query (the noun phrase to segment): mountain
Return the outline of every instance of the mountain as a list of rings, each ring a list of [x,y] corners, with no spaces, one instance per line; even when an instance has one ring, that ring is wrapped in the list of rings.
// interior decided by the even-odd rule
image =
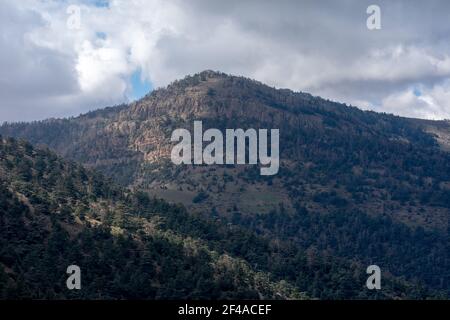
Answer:
[[[47,146],[63,157],[100,171],[122,186],[143,191],[173,203],[182,203],[199,218],[242,230],[252,235],[282,242],[312,257],[324,256],[340,266],[338,270],[363,270],[363,266],[377,263],[386,275],[401,278],[422,288],[448,296],[450,292],[449,218],[450,214],[450,124],[445,121],[427,121],[365,111],[353,107],[285,89],[274,89],[253,80],[207,70],[154,91],[133,104],[107,108],[69,119],[54,119],[30,123],[3,124],[0,128],[1,135],[25,138],[33,144]],[[174,165],[170,160],[172,131],[179,128],[192,129],[194,121],[202,121],[204,129],[217,128],[223,132],[228,128],[280,129],[280,171],[275,176],[261,176],[258,165]],[[310,296],[322,298],[353,297],[362,295],[347,292],[338,285],[336,290],[315,284],[313,289],[306,290]],[[394,291],[397,296],[423,296],[423,291],[403,288]],[[332,276],[329,270],[324,277]]]

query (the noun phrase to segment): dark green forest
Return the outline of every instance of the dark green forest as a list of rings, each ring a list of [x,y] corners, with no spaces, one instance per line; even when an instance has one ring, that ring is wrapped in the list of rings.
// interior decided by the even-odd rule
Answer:
[[[187,220],[188,214],[184,209],[150,197],[142,192],[132,193],[117,187],[101,175],[73,163],[64,161],[47,150],[35,149],[27,142],[1,138],[0,143],[0,265],[0,294],[3,299],[71,299],[160,299],[191,298],[195,299],[268,298],[301,298],[307,296],[297,288],[283,281],[279,281],[267,272],[253,270],[247,261],[223,248],[216,251],[201,239],[189,236],[187,232],[177,232],[163,227],[181,213]],[[83,271],[83,286],[81,291],[69,291],[66,287],[66,267],[76,263]],[[214,228],[209,228],[209,236],[215,235]]]
[[[185,208],[152,198],[142,192],[131,192],[116,186],[100,174],[64,160],[46,150],[34,148],[26,142],[12,139],[1,139],[0,150],[1,189],[0,196],[0,294],[3,299],[33,298],[38,299],[162,299],[185,298],[201,299],[320,298],[326,299],[347,298],[440,297],[439,291],[430,291],[420,284],[389,276],[384,280],[385,289],[381,292],[370,292],[365,287],[366,276],[364,266],[352,260],[336,259],[311,247],[304,251],[290,241],[274,240],[269,234],[251,232],[246,228],[230,225],[219,220],[208,220],[196,214],[190,214]],[[66,287],[66,267],[72,264],[79,265],[82,271],[82,290],[69,291]],[[277,220],[275,214],[266,217]],[[400,296],[397,292],[409,292]]]

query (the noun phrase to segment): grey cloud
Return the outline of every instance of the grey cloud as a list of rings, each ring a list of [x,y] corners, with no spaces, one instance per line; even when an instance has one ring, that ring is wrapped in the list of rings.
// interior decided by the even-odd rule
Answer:
[[[67,60],[71,58],[62,53],[37,46],[32,41],[28,36],[33,29],[42,27],[45,23],[37,13],[29,10],[23,10],[16,8],[10,2],[0,2],[0,11],[1,34],[0,41],[0,66],[2,70],[0,78],[0,121],[27,120],[48,116],[45,105],[55,97],[72,94],[78,91],[76,75]]]
[[[177,0],[169,2],[156,0],[140,2],[143,8],[137,11],[130,2],[117,0],[108,7],[95,11],[95,17],[88,17],[86,30],[101,31],[107,35],[108,45],[121,52],[130,66],[110,75],[111,79],[102,79],[116,88],[124,88],[117,83],[133,68],[142,68],[155,86],[162,86],[187,74],[212,69],[251,77],[277,87],[286,87],[377,110],[407,115],[450,117],[450,103],[444,99],[450,71],[450,2],[443,0],[420,1],[354,0],[332,1],[241,1]],[[0,119],[16,119],[22,115],[14,110],[25,110],[32,97],[41,106],[33,117],[48,115],[69,115],[125,99],[125,93],[109,98],[107,89],[81,93],[75,68],[80,52],[45,49],[26,42],[26,34],[44,23],[38,14],[22,12],[11,6],[10,11],[16,12],[16,21],[0,21],[2,32],[10,32],[6,38],[17,40],[1,45],[19,54],[0,54],[0,67],[10,66],[8,77],[1,78],[4,84],[0,90]],[[375,2],[382,9],[382,30],[370,31],[366,28],[366,8]],[[419,86],[430,99],[414,101],[405,93]],[[132,39],[123,35],[124,29],[129,34],[143,34],[144,38]],[[141,53],[138,59],[126,54],[136,51]],[[14,111],[4,106],[8,100]],[[410,107],[396,103],[415,103]],[[141,58],[142,54],[147,54],[149,58]],[[417,114],[411,108],[419,108]]]

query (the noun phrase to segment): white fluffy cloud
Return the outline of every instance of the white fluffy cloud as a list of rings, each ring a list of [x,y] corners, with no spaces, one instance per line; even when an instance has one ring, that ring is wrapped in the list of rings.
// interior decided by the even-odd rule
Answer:
[[[66,116],[126,101],[132,92],[131,75],[139,70],[144,79],[159,87],[188,74],[210,69],[251,77],[275,86],[300,90],[366,108],[408,116],[428,118],[450,118],[450,24],[450,3],[446,1],[378,1],[382,11],[382,30],[370,31],[366,28],[366,8],[372,1],[263,1],[149,0],[72,0],[26,0],[22,1],[2,0],[0,4],[0,69],[0,120],[11,121],[38,119],[54,116]],[[72,16],[66,11],[71,4],[80,7],[80,24],[78,29],[68,28],[68,21]]]
[[[431,119],[449,119],[450,101],[450,81],[446,81],[445,83],[435,85],[431,88],[410,88],[406,90],[392,94],[383,99],[380,107],[379,108],[380,111],[392,112],[393,109],[398,113],[409,117]]]

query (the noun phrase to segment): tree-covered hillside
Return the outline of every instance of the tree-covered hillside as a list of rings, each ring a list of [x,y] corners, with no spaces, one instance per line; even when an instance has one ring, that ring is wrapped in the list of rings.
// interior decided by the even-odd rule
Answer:
[[[209,220],[187,212],[184,208],[151,198],[143,192],[131,192],[116,186],[104,177],[79,165],[63,160],[48,150],[36,149],[26,142],[1,138],[0,144],[0,293],[2,298],[14,299],[21,298],[146,299],[195,298],[217,299],[222,298],[243,298],[258,299],[265,298],[294,299],[310,297],[321,298],[409,298],[439,297],[439,292],[387,275],[381,292],[372,292],[365,288],[365,266],[354,261],[335,258],[312,248],[304,252],[291,242],[257,234],[236,226],[232,226],[219,219]],[[82,289],[70,291],[66,287],[66,267],[73,264],[80,266],[82,273]]]
[[[187,219],[188,214],[182,209],[148,197],[142,193],[133,194],[114,186],[111,182],[95,172],[86,170],[80,166],[63,160],[47,150],[35,149],[26,142],[0,138],[0,298],[16,298],[52,299],[70,298],[97,299],[125,298],[142,299],[195,298],[215,299],[220,298],[304,298],[297,288],[284,281],[273,281],[274,277],[266,272],[255,272],[245,260],[230,254],[222,248],[212,248],[200,238],[174,231],[166,227],[175,217]],[[82,289],[71,291],[66,288],[66,268],[73,264],[80,266],[82,273]],[[218,237],[211,228],[206,234]],[[242,244],[242,240],[236,240],[236,245]]]

